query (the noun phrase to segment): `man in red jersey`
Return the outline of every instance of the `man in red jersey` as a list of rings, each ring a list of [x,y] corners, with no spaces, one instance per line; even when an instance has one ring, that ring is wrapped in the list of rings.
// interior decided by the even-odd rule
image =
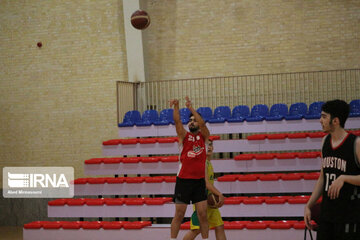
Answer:
[[[174,106],[174,112],[173,116],[176,128],[177,135],[179,139],[180,155],[180,163],[176,181],[174,201],[175,203],[175,215],[171,223],[171,240],[176,240],[178,233],[188,205],[190,203],[194,204],[197,210],[200,226],[202,239],[208,240],[209,229],[207,219],[207,200],[205,178],[206,144],[210,135],[209,131],[200,115],[196,112],[192,106],[190,99],[186,96],[186,107],[191,111],[190,119],[188,126],[190,132],[186,132],[180,119],[179,102],[176,98],[170,101],[170,107]]]

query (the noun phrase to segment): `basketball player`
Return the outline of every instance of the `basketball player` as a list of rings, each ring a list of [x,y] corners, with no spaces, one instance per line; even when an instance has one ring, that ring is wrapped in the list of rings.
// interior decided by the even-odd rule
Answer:
[[[170,107],[174,106],[174,111],[173,116],[175,124],[177,135],[179,139],[180,155],[180,162],[179,169],[176,180],[174,201],[175,203],[175,215],[171,223],[171,240],[175,240],[176,239],[187,208],[187,205],[191,203],[195,204],[199,219],[202,238],[207,240],[209,231],[207,219],[207,200],[205,180],[205,172],[206,150],[205,144],[208,140],[210,135],[209,131],[200,115],[196,112],[192,106],[190,99],[186,96],[186,106],[191,112],[190,120],[188,124],[189,132],[185,130],[180,119],[179,102],[176,98],[170,101]]]
[[[226,240],[226,237],[224,229],[224,223],[222,220],[220,212],[218,208],[222,206],[224,203],[224,197],[222,193],[214,186],[214,173],[212,165],[210,160],[213,152],[213,146],[212,141],[209,141],[206,156],[207,154],[206,167],[206,173],[205,175],[206,187],[208,190],[208,194],[212,193],[219,196],[219,201],[216,206],[217,208],[212,208],[208,206],[207,211],[207,215],[208,223],[210,228],[215,228],[215,232],[216,240]],[[196,209],[194,206],[194,212],[191,218],[191,230],[184,236],[183,240],[194,240],[200,232],[200,228]]]
[[[304,210],[304,220],[308,229],[314,228],[310,223],[311,217],[311,209],[322,194],[319,229],[317,235],[317,240],[351,240],[360,239],[360,162],[360,139],[344,130],[345,123],[349,113],[349,105],[345,102],[341,100],[333,100],[325,103],[322,107],[320,122],[324,132],[329,133],[323,140],[322,147],[322,164],[320,176],[312,194]]]

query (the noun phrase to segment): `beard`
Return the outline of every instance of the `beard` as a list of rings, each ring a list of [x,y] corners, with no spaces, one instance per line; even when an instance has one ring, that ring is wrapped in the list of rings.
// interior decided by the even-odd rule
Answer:
[[[199,127],[196,127],[192,125],[189,126],[189,131],[192,133],[194,133],[198,131],[199,129]]]

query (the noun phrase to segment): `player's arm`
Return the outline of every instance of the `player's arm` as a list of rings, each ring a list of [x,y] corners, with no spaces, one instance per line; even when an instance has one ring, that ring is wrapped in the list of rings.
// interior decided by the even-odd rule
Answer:
[[[198,122],[201,133],[205,139],[206,142],[209,139],[210,133],[207,127],[205,122],[202,118],[192,106],[192,104],[188,96],[186,96],[186,107],[190,110],[194,117],[196,121],[197,122]]]
[[[170,99],[170,107],[174,107],[173,116],[174,121],[176,129],[177,135],[179,138],[179,142],[182,142],[186,135],[186,131],[184,128],[180,118],[179,103],[180,102],[176,99],[172,99],[171,101]]]
[[[360,186],[360,175],[341,175],[335,180],[334,180],[329,188],[328,193],[330,199],[334,199],[339,197],[340,191],[344,184],[345,183],[351,184],[353,185]],[[356,156],[355,162],[356,160],[359,164],[360,162],[360,138],[357,138],[355,144],[355,158]]]
[[[315,204],[322,194],[324,184],[323,171],[322,166],[321,168],[320,175],[315,186],[310,198],[305,207],[304,212],[304,220],[307,227],[307,228],[312,229],[312,227],[310,223],[311,219],[311,209]],[[322,139],[322,146],[323,146],[326,136]]]
[[[312,226],[310,225],[311,217],[311,209],[315,204],[322,194],[324,182],[323,177],[323,169],[321,169],[320,175],[318,179],[314,189],[309,200],[306,205],[304,211],[304,219],[306,226],[310,229],[312,229]]]
[[[225,198],[221,192],[209,181],[208,177],[207,168],[205,170],[205,176],[206,188],[209,190],[214,194],[218,196],[219,196],[219,202],[217,206],[217,207],[221,207],[224,203]]]

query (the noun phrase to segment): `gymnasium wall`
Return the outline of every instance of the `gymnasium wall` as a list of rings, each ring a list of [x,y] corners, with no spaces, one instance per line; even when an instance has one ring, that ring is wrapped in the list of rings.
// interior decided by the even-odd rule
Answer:
[[[356,68],[360,68],[360,2],[356,0],[319,0],[315,1],[295,0],[240,0],[205,0],[194,1],[186,0],[182,1],[170,0],[141,0],[143,8],[147,10],[151,17],[151,25],[144,33],[145,60],[147,72],[147,80],[152,81],[209,77],[250,75],[274,73],[302,72]]]
[[[13,0],[9,1],[0,1],[0,110],[0,167],[9,166],[74,166],[76,178],[83,175],[83,161],[90,158],[102,156],[102,141],[117,137],[116,94],[116,81],[120,80],[127,81],[126,48],[124,34],[122,0],[94,1],[52,1],[34,0],[28,1]],[[40,50],[36,45],[40,40],[44,44]]]

